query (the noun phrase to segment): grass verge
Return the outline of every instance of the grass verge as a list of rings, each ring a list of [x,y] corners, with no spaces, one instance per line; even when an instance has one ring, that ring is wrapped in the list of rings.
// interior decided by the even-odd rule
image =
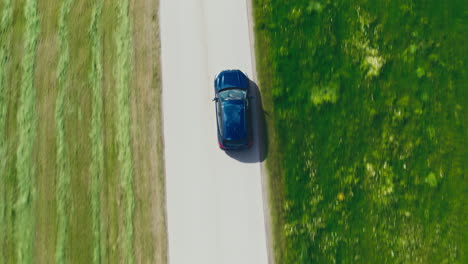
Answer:
[[[132,60],[133,68],[131,82],[130,102],[131,112],[131,126],[134,172],[135,208],[134,224],[135,228],[135,263],[167,263],[167,242],[165,210],[165,192],[164,171],[161,105],[161,86],[159,60],[160,56],[158,14],[159,1],[144,0],[130,2],[130,16],[132,20],[132,41],[133,45]]]

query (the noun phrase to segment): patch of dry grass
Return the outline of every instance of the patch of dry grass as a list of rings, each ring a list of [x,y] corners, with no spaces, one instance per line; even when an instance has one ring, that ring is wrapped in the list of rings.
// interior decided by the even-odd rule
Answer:
[[[137,263],[167,263],[167,237],[166,233],[164,163],[162,152],[163,148],[161,106],[161,85],[159,64],[160,58],[158,12],[159,4],[157,0],[130,1],[130,10],[133,28],[133,77],[131,81],[131,88],[130,99],[132,122],[131,128],[132,138],[137,139],[132,141],[135,182],[135,256]]]

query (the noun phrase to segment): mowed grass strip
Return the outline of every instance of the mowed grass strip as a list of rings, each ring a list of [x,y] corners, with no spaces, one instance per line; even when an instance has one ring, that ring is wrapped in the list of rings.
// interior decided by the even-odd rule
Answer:
[[[102,83],[104,104],[103,105],[103,130],[104,152],[104,176],[101,181],[101,199],[102,225],[104,228],[103,233],[107,247],[106,248],[106,256],[102,255],[103,262],[118,263],[124,259],[124,253],[121,246],[123,242],[122,236],[123,232],[122,228],[123,224],[122,218],[123,212],[122,198],[120,184],[121,184],[119,170],[118,148],[116,122],[117,118],[117,98],[115,74],[114,73],[117,62],[116,38],[118,22],[116,23],[118,15],[117,1],[112,2],[108,1],[103,1],[103,8],[101,18],[100,27],[103,33],[101,38],[102,44],[103,81]]]
[[[11,0],[3,0],[0,10],[4,10],[1,14],[0,29],[0,260],[6,260],[5,247],[5,242],[7,237],[6,232],[6,219],[7,215],[6,208],[7,199],[6,192],[6,184],[7,170],[6,166],[7,162],[7,147],[6,128],[8,104],[6,82],[6,77],[8,73],[8,65],[9,57],[8,48],[10,40],[10,35],[9,30],[11,26],[13,9]]]
[[[55,256],[58,225],[56,192],[57,186],[57,134],[55,117],[56,105],[56,100],[58,93],[57,71],[59,58],[58,31],[59,16],[62,0],[52,4],[48,2],[38,1],[38,11],[40,22],[40,31],[37,49],[35,73],[36,103],[37,121],[37,130],[36,139],[34,147],[35,164],[35,206],[34,210],[35,226],[34,249],[34,262],[39,264],[44,263],[55,263]]]
[[[90,83],[92,91],[92,114],[90,138],[92,145],[92,157],[90,170],[91,176],[91,198],[93,245],[93,263],[101,263],[103,259],[107,259],[105,245],[102,237],[104,228],[101,219],[101,185],[100,183],[104,173],[104,160],[103,123],[102,119],[103,111],[103,92],[102,88],[103,72],[103,68],[101,60],[101,55],[102,46],[101,41],[102,33],[100,29],[101,16],[103,4],[103,0],[98,0],[94,2],[92,14],[92,19],[90,29],[92,63],[91,61]]]
[[[67,77],[69,68],[70,58],[68,40],[68,31],[66,18],[68,18],[73,0],[65,0],[62,4],[59,15],[58,30],[59,59],[57,73],[57,84],[58,94],[56,100],[55,117],[57,138],[56,139],[57,154],[56,158],[57,176],[57,187],[56,191],[58,227],[55,254],[55,259],[56,263],[66,263],[66,250],[68,231],[68,217],[70,209],[70,170],[68,158],[67,148],[65,140],[65,116],[66,104],[65,100],[68,86]]]
[[[11,3],[13,10],[11,25],[9,29],[9,34],[10,42],[7,47],[9,57],[6,66],[3,70],[8,71],[5,77],[4,95],[7,101],[6,122],[5,130],[7,155],[6,153],[6,174],[4,174],[5,187],[5,222],[2,223],[5,229],[5,239],[3,242],[3,249],[6,259],[14,263],[18,262],[17,257],[16,220],[16,206],[18,198],[18,190],[16,164],[17,154],[17,148],[19,144],[19,138],[17,116],[19,109],[19,105],[23,70],[22,66],[24,50],[24,32],[26,21],[24,14],[25,4],[12,1]]]
[[[91,263],[93,251],[92,212],[90,201],[91,195],[91,177],[89,169],[92,161],[92,143],[89,138],[91,128],[92,110],[92,97],[89,79],[89,74],[91,62],[90,41],[89,29],[92,15],[93,2],[85,1],[73,1],[67,23],[69,34],[68,41],[70,52],[70,60],[68,76],[68,84],[66,96],[65,140],[70,162],[71,183],[70,201],[72,210],[69,211],[69,226],[67,242],[67,260],[78,263]]]
[[[34,80],[35,62],[39,31],[39,21],[36,0],[27,0],[25,3],[24,15],[26,22],[24,32],[24,56],[22,60],[22,67],[23,73],[21,81],[19,107],[17,115],[18,135],[18,144],[16,165],[18,193],[16,205],[15,207],[16,211],[15,233],[17,242],[17,259],[19,263],[32,263],[33,248],[34,242],[34,221],[33,214],[34,198],[33,194],[34,190],[34,177],[33,148],[36,132],[36,115],[35,111],[36,103],[36,93],[34,85]]]
[[[130,82],[131,62],[131,28],[129,16],[129,4],[127,0],[121,0],[118,4],[118,24],[116,40],[117,54],[117,62],[114,73],[116,78],[117,100],[117,140],[119,148],[118,152],[118,156],[120,164],[120,180],[123,194],[124,204],[124,211],[123,220],[124,228],[123,239],[124,263],[134,263],[134,250],[133,246],[134,238],[134,227],[133,222],[135,202],[134,203],[133,176],[133,165],[131,141],[130,128],[129,86]]]

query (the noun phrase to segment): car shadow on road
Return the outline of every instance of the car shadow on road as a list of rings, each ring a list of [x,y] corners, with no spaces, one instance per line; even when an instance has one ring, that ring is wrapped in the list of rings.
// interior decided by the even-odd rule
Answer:
[[[253,144],[251,148],[247,150],[235,151],[226,151],[226,154],[232,158],[244,163],[255,163],[264,161],[267,155],[268,151],[268,141],[267,132],[265,124],[265,113],[262,102],[260,91],[256,83],[249,79],[249,90],[250,96],[254,96],[251,100],[251,106],[252,128]]]

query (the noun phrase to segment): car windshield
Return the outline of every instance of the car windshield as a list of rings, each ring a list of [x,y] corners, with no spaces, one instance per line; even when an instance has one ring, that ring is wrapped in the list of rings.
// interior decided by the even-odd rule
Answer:
[[[220,101],[238,100],[244,100],[246,97],[246,92],[238,89],[228,89],[230,90],[226,90],[219,93],[219,98],[222,100]]]

